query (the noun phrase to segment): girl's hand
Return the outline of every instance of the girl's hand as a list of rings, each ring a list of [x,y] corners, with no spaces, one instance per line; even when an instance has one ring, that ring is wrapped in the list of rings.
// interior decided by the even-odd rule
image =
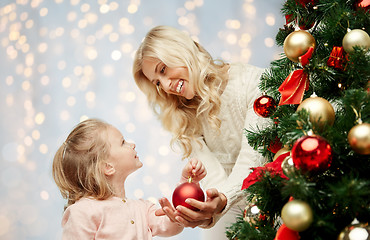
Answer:
[[[192,177],[192,181],[195,183],[197,183],[206,176],[207,173],[205,167],[202,162],[197,159],[193,158],[188,161],[188,162],[184,167],[182,171],[182,177],[180,182],[184,182],[188,181],[188,177]]]
[[[172,222],[178,222],[175,218],[175,210],[172,205],[167,198],[163,197],[164,198],[159,199],[159,202],[162,208],[156,210],[155,213],[156,216],[160,216],[167,215]]]

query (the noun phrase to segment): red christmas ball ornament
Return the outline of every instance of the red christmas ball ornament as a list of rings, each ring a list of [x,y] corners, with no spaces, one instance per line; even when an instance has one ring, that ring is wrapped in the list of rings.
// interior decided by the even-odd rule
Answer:
[[[295,167],[302,170],[304,172],[317,172],[326,170],[330,167],[332,159],[332,149],[329,143],[325,139],[321,137],[316,135],[310,136],[304,136],[297,140],[294,144],[291,151],[291,156],[293,160]]]
[[[265,118],[270,116],[276,110],[277,104],[276,106],[276,101],[271,97],[267,95],[263,95],[261,96],[255,100],[254,105],[254,110],[257,115]]]
[[[189,181],[181,184],[175,188],[175,189],[172,196],[172,202],[175,208],[179,205],[181,205],[195,211],[196,211],[200,210],[186,203],[185,200],[189,198],[192,198],[196,200],[204,202],[205,198],[204,192],[203,191],[199,186],[199,185],[192,182],[191,178],[189,178]]]
[[[281,143],[279,138],[277,137],[269,144],[270,145],[266,148],[273,153],[277,153],[282,147],[282,143]]]

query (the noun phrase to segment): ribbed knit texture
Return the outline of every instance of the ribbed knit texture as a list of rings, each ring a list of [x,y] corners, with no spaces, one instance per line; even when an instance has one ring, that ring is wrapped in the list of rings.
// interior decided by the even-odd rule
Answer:
[[[203,137],[201,141],[204,147],[200,148],[198,144],[194,144],[195,151],[192,156],[201,160],[206,167],[207,171],[207,176],[202,180],[202,185],[204,189],[215,188],[227,196],[227,205],[225,209],[215,220],[217,221],[221,215],[227,212],[231,205],[238,206],[245,206],[245,202],[237,203],[244,197],[244,193],[241,189],[242,183],[251,171],[251,168],[263,165],[266,161],[263,157],[249,146],[244,129],[256,129],[256,126],[265,124],[267,120],[256,115],[253,109],[255,99],[262,95],[258,88],[259,80],[262,73],[264,70],[247,64],[235,63],[230,66],[228,83],[221,97],[222,104],[219,116],[222,122],[220,129],[220,135],[205,121],[203,125]]]

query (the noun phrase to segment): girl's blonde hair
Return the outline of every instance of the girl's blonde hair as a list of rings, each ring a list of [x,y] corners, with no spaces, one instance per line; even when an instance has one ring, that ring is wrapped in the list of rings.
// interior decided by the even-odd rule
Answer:
[[[167,26],[158,26],[149,31],[138,49],[135,55],[133,66],[133,75],[136,83],[141,90],[147,97],[150,105],[159,118],[164,128],[173,133],[171,144],[172,146],[176,140],[184,150],[184,158],[188,157],[192,151],[192,141],[201,135],[201,127],[202,120],[207,119],[210,125],[216,129],[219,129],[221,123],[217,115],[220,110],[220,89],[225,83],[222,78],[223,74],[223,70],[226,64],[221,61],[216,62],[206,50],[199,44],[191,39],[189,35],[175,28]],[[187,67],[189,74],[189,79],[194,82],[194,88],[196,95],[193,99],[189,100],[183,97],[169,94],[158,88],[147,79],[142,71],[142,62],[144,58],[157,58],[169,67]]]
[[[107,138],[107,129],[112,126],[98,119],[90,119],[82,122],[77,125],[68,136],[64,143],[58,149],[54,157],[52,169],[53,178],[62,195],[67,201],[67,207],[83,197],[92,197],[99,200],[106,199],[113,195],[113,191],[105,176],[101,166],[103,162],[110,154],[110,147],[106,140]]]

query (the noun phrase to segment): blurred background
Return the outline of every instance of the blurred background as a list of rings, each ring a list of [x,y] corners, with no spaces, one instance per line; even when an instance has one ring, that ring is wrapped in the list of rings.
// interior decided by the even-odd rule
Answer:
[[[61,239],[61,219],[65,202],[52,179],[51,167],[54,154],[75,125],[87,118],[100,118],[117,127],[128,140],[136,143],[138,154],[144,166],[129,177],[126,185],[128,197],[148,199],[156,203],[158,198],[164,196],[170,198],[179,178],[184,164],[179,153],[169,147],[170,135],[162,129],[161,125],[147,105],[146,98],[136,87],[131,72],[133,55],[147,31],[157,25],[171,25],[187,32],[210,52],[212,56],[230,62],[240,61],[261,67],[268,67],[271,61],[278,58],[283,49],[275,45],[274,39],[278,29],[283,27],[285,20],[280,11],[283,0],[236,0],[232,1],[218,0],[120,0],[0,0],[0,7],[0,171],[0,239],[14,240],[33,239],[42,240]],[[185,229],[183,233],[170,239],[199,239],[199,229]]]

